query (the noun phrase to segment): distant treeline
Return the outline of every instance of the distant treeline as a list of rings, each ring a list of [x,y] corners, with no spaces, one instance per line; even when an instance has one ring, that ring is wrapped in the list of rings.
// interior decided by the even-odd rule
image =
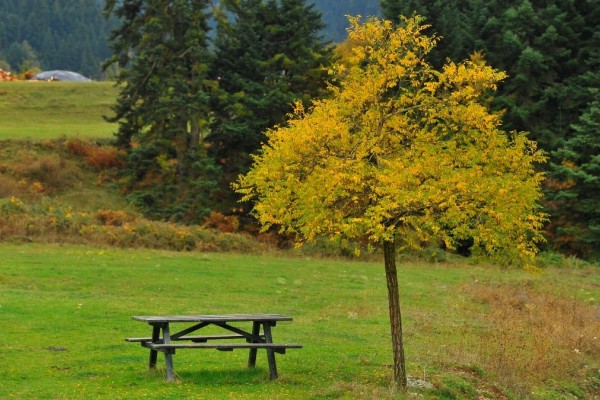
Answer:
[[[99,78],[101,73],[101,62],[110,56],[107,41],[107,35],[112,26],[102,16],[101,7],[96,0],[2,0],[0,4],[0,67],[17,71],[29,69],[63,69],[75,71],[94,78]]]
[[[108,33],[116,26],[116,21],[106,21],[102,14],[103,0],[1,0],[0,5],[0,68],[16,71],[39,68],[43,70],[62,69],[75,71],[89,77],[99,79],[104,77],[101,70],[101,63],[110,57],[107,40]],[[336,42],[342,42],[346,38],[347,19],[344,15],[381,15],[379,0],[346,0],[342,1],[322,0],[314,0],[316,7],[322,14],[326,27],[323,32],[324,38]]]

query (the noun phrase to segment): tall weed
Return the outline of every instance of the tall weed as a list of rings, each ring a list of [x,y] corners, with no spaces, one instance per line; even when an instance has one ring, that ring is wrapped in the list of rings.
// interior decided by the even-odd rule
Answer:
[[[563,295],[543,292],[530,285],[519,286],[472,284],[465,289],[473,298],[487,306],[487,311],[483,315],[484,323],[479,334],[480,342],[477,346],[476,363],[485,366],[505,387],[517,394],[521,398],[529,398],[536,387],[551,381],[559,382],[567,377],[582,382],[600,367],[600,310],[596,304],[588,303]]]

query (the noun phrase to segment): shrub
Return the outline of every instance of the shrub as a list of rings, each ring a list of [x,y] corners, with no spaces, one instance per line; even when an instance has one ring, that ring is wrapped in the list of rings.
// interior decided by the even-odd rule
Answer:
[[[122,226],[127,223],[131,223],[135,221],[136,217],[133,215],[121,210],[98,210],[95,214],[95,218],[101,225],[118,226]]]
[[[204,226],[216,229],[222,232],[229,232],[227,233],[236,232],[239,228],[239,218],[233,215],[227,216],[221,213],[215,211],[211,211],[209,215],[204,218]]]
[[[65,142],[65,147],[68,152],[73,155],[80,156],[86,156],[88,153],[90,145],[88,142],[83,141],[79,139],[71,139]]]
[[[25,203],[20,199],[16,197],[12,196],[9,198],[0,198],[0,215],[7,216],[14,214],[18,214],[24,212],[26,209]]]
[[[38,193],[42,187],[44,192],[51,194],[74,186],[78,180],[78,171],[71,163],[57,155],[38,155],[27,154],[19,157],[11,164],[11,175],[17,179],[23,179],[31,184],[36,183]]]
[[[70,139],[65,144],[66,150],[71,154],[84,158],[85,163],[89,166],[97,170],[103,170],[113,168],[120,168],[124,166],[124,152],[112,146],[100,146],[91,142],[78,139]]]
[[[198,250],[203,251],[224,251],[259,252],[268,248],[247,234],[221,232],[215,229],[164,222],[152,221],[121,210],[99,210],[93,213],[78,212],[69,207],[63,206],[47,199],[33,205],[24,203],[20,198],[12,197],[8,198],[0,198],[0,239],[4,240],[17,237],[24,237],[30,240],[117,246],[122,247],[141,247],[182,251]]]
[[[123,152],[114,147],[98,147],[96,146],[91,148],[85,158],[86,164],[97,170],[101,170],[115,168],[119,168],[123,166]]]

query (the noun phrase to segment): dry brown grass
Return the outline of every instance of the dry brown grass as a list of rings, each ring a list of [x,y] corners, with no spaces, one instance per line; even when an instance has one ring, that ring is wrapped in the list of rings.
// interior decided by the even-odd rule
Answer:
[[[24,191],[23,190],[23,185],[19,184],[19,182],[13,177],[7,174],[2,174],[2,171],[0,169],[0,198],[12,196],[17,195],[22,195]]]
[[[509,285],[496,285],[472,284],[464,289],[476,300],[484,303],[488,309],[482,316],[484,326],[480,334],[481,343],[477,347],[477,364],[485,366],[487,371],[496,377],[498,382],[521,397],[527,398],[534,388],[544,384],[564,381],[567,377],[571,380],[582,382],[600,368],[600,311],[597,305],[581,301],[567,295],[537,288],[533,284]]]
[[[0,177],[2,178],[2,193],[6,196],[19,196],[28,198],[37,194],[45,194],[52,195],[71,187],[75,186],[79,180],[78,171],[73,162],[65,159],[57,155],[46,155],[24,153],[18,155],[12,159],[1,165]]]

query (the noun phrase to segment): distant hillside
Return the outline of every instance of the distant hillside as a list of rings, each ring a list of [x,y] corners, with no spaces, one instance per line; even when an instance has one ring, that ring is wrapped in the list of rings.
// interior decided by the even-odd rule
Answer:
[[[15,71],[33,68],[45,70],[62,69],[71,70],[96,79],[101,77],[101,63],[110,56],[107,40],[107,36],[111,29],[111,24],[105,21],[102,14],[102,0],[0,0],[0,68]],[[334,42],[342,42],[346,36],[347,20],[346,15],[381,15],[379,0],[309,0],[323,13],[323,20],[326,25],[323,37]]]
[[[110,28],[102,15],[102,10],[97,0],[0,0],[0,68],[11,67],[12,71],[29,68],[73,70],[89,77],[99,78],[100,73],[100,63],[110,55],[106,38]]]

